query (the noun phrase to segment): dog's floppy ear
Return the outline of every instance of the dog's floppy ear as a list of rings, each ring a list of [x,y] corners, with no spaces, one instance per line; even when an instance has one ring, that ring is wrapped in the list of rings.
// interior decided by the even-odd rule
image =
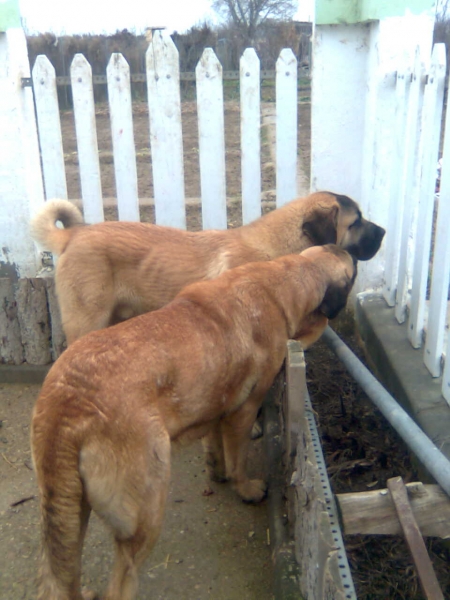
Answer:
[[[339,206],[336,204],[330,208],[328,207],[324,208],[320,207],[317,208],[312,215],[308,215],[302,226],[302,231],[311,241],[313,245],[322,245],[331,243],[335,244],[337,241],[337,225]]]
[[[336,284],[331,284],[327,289],[322,302],[318,310],[329,319],[334,319],[346,305],[349,293],[352,287],[350,283],[344,287]]]

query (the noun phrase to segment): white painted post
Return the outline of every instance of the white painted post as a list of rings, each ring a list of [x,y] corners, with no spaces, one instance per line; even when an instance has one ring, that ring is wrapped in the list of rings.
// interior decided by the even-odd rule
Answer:
[[[260,62],[254,49],[247,47],[240,60],[240,89],[241,111],[241,154],[242,188],[242,216],[243,224],[247,224],[261,216],[261,166],[260,157],[261,139],[260,135],[261,125],[260,100]]]
[[[211,48],[206,47],[196,68],[197,95],[201,184],[203,229],[227,229],[226,198],[225,153],[222,66]]]
[[[436,174],[439,146],[439,136],[442,114],[445,74],[445,46],[441,44],[436,44],[433,49],[432,60],[424,95],[424,101],[419,159],[422,166],[420,182],[420,195],[418,212],[415,255],[413,269],[413,283],[410,312],[408,324],[408,337],[414,348],[421,347],[425,320],[426,295],[429,266]]]
[[[419,170],[418,159],[418,148],[420,119],[423,103],[423,96],[425,81],[425,67],[420,54],[420,48],[417,46],[409,96],[408,113],[404,144],[406,149],[405,173],[404,178],[405,183],[404,206],[399,262],[397,294],[396,298],[395,315],[398,322],[403,323],[406,318],[406,311],[408,291],[412,275],[412,265],[414,254],[414,241],[412,235],[412,224],[413,216],[417,209],[419,187],[417,183]]]
[[[132,114],[132,102],[130,84],[130,72],[128,63],[120,53],[113,53],[107,67],[107,77],[114,161],[118,211],[119,220],[126,221],[140,221],[136,160]]]
[[[57,91],[55,69],[45,55],[38,55],[32,73],[37,118],[39,129],[39,135],[46,199],[56,198],[67,199],[67,189],[63,147]]]
[[[403,212],[405,181],[405,156],[406,152],[405,141],[407,110],[407,99],[409,90],[411,73],[408,68],[404,67],[397,72],[396,79],[395,108],[395,134],[393,140],[393,148],[391,156],[390,175],[390,197],[389,214],[385,248],[386,264],[385,268],[383,294],[388,306],[394,306],[397,288],[397,282]]]
[[[0,232],[0,277],[19,278],[34,277],[40,261],[29,231],[30,220],[36,211],[40,209],[44,201],[44,195],[32,88],[22,84],[22,79],[31,76],[25,35],[21,26],[9,28],[0,34]]]
[[[104,217],[98,149],[95,116],[95,107],[93,91],[92,72],[90,65],[82,54],[76,54],[71,64],[71,81],[72,89],[80,175],[85,222],[92,223],[104,221]]]
[[[444,336],[447,316],[449,283],[450,277],[450,237],[449,233],[450,215],[450,115],[447,111],[443,155],[449,157],[442,165],[441,181],[435,232],[435,239],[432,270],[431,288],[426,340],[424,352],[424,362],[433,377],[438,377],[441,373],[441,361],[444,345]],[[445,73],[445,51],[443,55]]]
[[[297,119],[297,61],[291,49],[282,49],[276,64],[276,180],[277,208],[297,197],[297,130],[298,126]]]
[[[179,62],[177,49],[169,36],[160,31],[154,31],[146,55],[147,80],[150,126],[150,132],[156,220],[157,224],[186,228],[184,181],[181,116]]]
[[[406,0],[393,3],[371,2],[358,2],[358,10],[354,11],[354,3],[343,0],[316,0],[316,20],[313,41],[312,113],[311,134],[311,190],[326,189],[349,195],[359,203],[365,217],[387,228],[390,199],[391,142],[395,129],[395,75],[400,60],[412,64],[417,45],[428,55],[432,44],[434,13],[431,5],[421,7],[417,1],[413,9]],[[359,264],[357,280],[353,289],[353,298],[358,292],[379,289],[383,284],[385,261],[385,241],[374,259]]]

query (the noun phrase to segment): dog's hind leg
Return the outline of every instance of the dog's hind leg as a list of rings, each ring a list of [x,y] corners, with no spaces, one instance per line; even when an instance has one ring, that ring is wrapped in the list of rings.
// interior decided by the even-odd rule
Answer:
[[[137,594],[138,582],[138,569],[150,553],[159,536],[161,529],[170,476],[170,438],[159,420],[147,420],[140,415],[135,415],[136,421],[125,438],[119,437],[111,446],[111,440],[97,440],[96,445],[83,450],[81,470],[86,484],[88,497],[93,509],[112,530],[115,541],[115,558],[113,570],[104,600],[133,600]]]

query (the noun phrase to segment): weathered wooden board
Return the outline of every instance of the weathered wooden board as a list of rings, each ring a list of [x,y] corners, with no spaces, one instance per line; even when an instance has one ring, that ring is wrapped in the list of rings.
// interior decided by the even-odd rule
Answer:
[[[0,278],[0,363],[5,364],[19,364],[23,362],[23,349],[20,332],[20,328],[17,316],[17,305],[15,297],[13,281],[9,278]]]
[[[412,556],[423,592],[428,600],[444,600],[444,598],[424,541],[410,504],[407,491],[404,483],[401,477],[392,477],[387,482],[388,488],[396,510],[399,521],[402,527],[402,531]]]
[[[53,276],[42,278],[25,278],[15,282],[8,278],[0,278],[0,364],[19,365],[25,362],[31,365],[45,365],[50,363],[58,357],[66,346],[54,285]]]
[[[313,413],[307,392],[303,351],[298,343],[289,341],[285,373],[286,386],[280,389],[280,398],[282,421],[282,438],[285,445],[285,473],[288,484],[287,493],[288,504],[287,509],[291,532],[294,539],[296,559],[300,567],[300,593],[310,600],[340,600],[356,598],[341,535],[333,498],[329,484]]]
[[[381,490],[342,494],[338,494],[336,498],[342,519],[342,523],[345,534],[401,535],[402,531],[392,499],[387,489]],[[420,482],[406,484],[409,499],[415,517],[423,535],[435,537],[450,538],[450,500],[438,485],[425,485]]]
[[[47,298],[47,302],[49,314],[51,331],[51,350],[52,360],[55,361],[61,354],[67,346],[64,332],[62,327],[61,316],[56,294],[55,282],[53,276],[41,278],[45,283]]]
[[[34,278],[19,280],[16,295],[17,309],[25,360],[28,364],[41,365],[48,364],[51,360],[51,354],[49,345],[50,333],[49,319],[46,296],[45,283],[42,279]]]

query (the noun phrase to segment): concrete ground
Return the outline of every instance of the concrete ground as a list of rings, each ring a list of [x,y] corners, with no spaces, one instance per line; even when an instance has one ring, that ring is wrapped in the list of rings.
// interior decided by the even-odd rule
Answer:
[[[201,445],[197,443],[177,449],[173,459],[172,481],[162,534],[151,556],[143,568],[140,580],[139,599],[166,600],[272,600],[272,567],[268,531],[267,501],[258,506],[244,504],[228,485],[208,482],[204,469]],[[6,600],[30,600],[35,597],[35,580],[39,540],[37,490],[31,464],[29,445],[29,427],[31,410],[39,390],[40,385],[0,384],[0,598]],[[85,546],[84,561],[84,584],[97,591],[104,590],[111,566],[112,544],[104,527],[96,518],[92,518]],[[259,476],[264,473],[263,439],[253,442],[249,463],[249,472]]]

